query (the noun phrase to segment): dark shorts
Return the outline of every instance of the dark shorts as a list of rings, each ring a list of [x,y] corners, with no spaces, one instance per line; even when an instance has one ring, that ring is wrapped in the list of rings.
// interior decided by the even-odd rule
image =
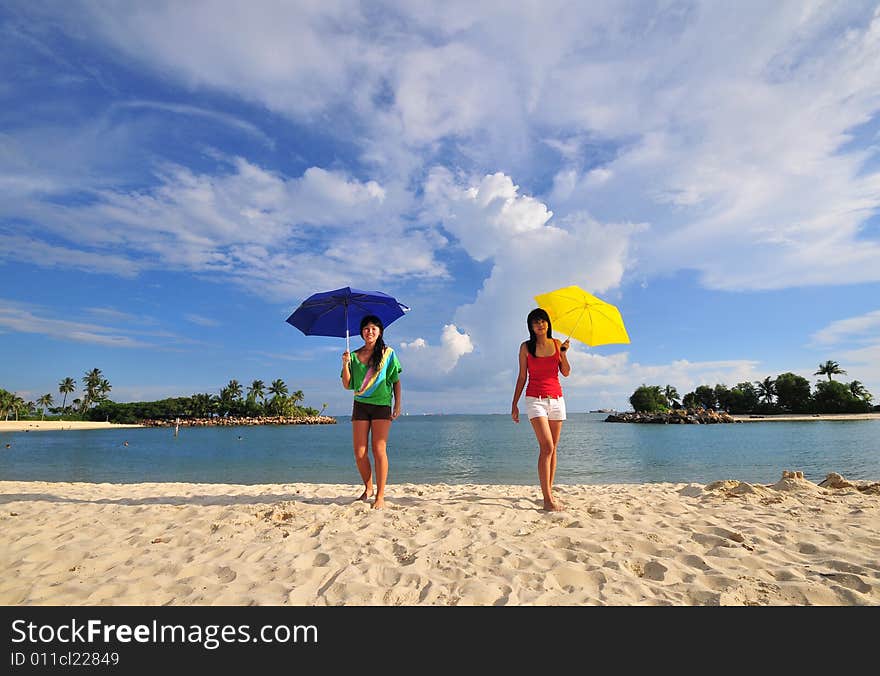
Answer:
[[[352,416],[352,420],[372,421],[373,420],[392,420],[392,410],[391,406],[383,406],[365,403],[355,400],[353,404]]]

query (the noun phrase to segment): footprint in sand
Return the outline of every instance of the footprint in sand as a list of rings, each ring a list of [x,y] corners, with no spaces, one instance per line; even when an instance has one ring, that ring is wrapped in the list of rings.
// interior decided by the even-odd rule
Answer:
[[[236,572],[226,566],[222,566],[217,571],[217,575],[221,583],[228,583],[233,581],[237,576]]]

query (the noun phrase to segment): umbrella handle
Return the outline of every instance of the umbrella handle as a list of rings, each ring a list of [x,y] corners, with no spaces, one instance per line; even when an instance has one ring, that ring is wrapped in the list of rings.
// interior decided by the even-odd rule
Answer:
[[[346,301],[344,306],[345,310],[345,315],[346,337],[346,352],[350,353],[349,331],[348,322],[348,304]]]

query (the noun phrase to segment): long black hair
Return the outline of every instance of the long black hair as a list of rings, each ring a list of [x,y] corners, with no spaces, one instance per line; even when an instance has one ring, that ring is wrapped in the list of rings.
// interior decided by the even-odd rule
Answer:
[[[536,357],[536,347],[537,337],[532,327],[533,320],[542,319],[547,322],[547,338],[552,340],[552,324],[548,314],[543,308],[535,308],[528,314],[527,321],[527,325],[530,337],[527,343],[527,348],[532,357]]]
[[[379,327],[380,334],[376,341],[373,352],[370,359],[369,365],[376,369],[379,367],[386,346],[383,339],[384,331],[384,325],[381,319],[374,315],[368,315],[363,317],[360,323],[360,331],[361,337],[364,327],[368,324],[373,324]]]

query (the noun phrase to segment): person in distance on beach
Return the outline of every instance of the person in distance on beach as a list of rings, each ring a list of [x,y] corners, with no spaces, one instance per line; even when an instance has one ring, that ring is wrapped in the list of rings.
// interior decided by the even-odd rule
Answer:
[[[530,338],[519,346],[519,371],[512,402],[511,416],[514,423],[519,423],[518,402],[527,381],[526,396],[526,411],[539,445],[538,474],[543,497],[543,509],[550,511],[560,511],[563,505],[552,495],[557,463],[557,449],[563,422],[566,418],[566,409],[558,374],[568,377],[571,369],[566,355],[570,340],[563,342],[552,338],[552,326],[548,313],[539,307],[528,313],[527,324]]]
[[[380,318],[368,314],[360,322],[360,332],[365,344],[353,353],[343,352],[341,379],[344,388],[355,390],[352,417],[353,445],[356,465],[366,488],[359,499],[367,502],[373,493],[373,472],[366,448],[371,445],[375,467],[376,486],[375,499],[371,508],[378,509],[384,507],[384,496],[388,473],[387,442],[392,421],[401,414],[401,385],[399,377],[402,370],[401,365],[394,350],[384,344],[384,326]]]

